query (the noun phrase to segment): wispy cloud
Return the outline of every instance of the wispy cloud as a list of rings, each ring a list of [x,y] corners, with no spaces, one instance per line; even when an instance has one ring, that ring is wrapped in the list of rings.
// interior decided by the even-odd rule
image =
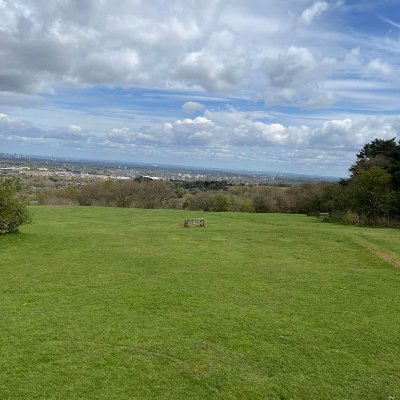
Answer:
[[[387,18],[383,17],[381,17],[381,21],[382,20],[395,27],[399,29],[400,29],[400,23],[395,22]]]
[[[325,1],[315,1],[312,6],[308,8],[303,11],[300,17],[300,21],[305,24],[308,25],[312,23],[315,19],[327,10],[328,10],[329,6],[327,2]]]

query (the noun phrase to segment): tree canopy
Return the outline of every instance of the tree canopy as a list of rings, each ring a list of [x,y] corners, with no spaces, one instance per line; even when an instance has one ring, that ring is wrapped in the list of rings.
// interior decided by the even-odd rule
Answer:
[[[357,162],[351,166],[350,171],[353,177],[363,171],[374,167],[378,167],[388,172],[390,176],[393,189],[400,190],[400,140],[397,144],[395,138],[385,140],[377,138],[371,142],[366,144],[357,155]]]
[[[342,210],[354,212],[370,221],[374,222],[381,218],[392,220],[398,220],[400,217],[400,142],[396,142],[395,138],[385,140],[377,138],[369,143],[365,144],[357,155],[357,160],[349,169],[351,175],[349,179],[340,182],[343,188],[344,200],[340,206]]]

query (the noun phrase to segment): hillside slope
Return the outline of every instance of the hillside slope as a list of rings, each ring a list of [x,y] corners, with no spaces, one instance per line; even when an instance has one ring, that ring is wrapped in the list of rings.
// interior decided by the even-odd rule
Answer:
[[[0,398],[5,399],[365,399],[386,399],[390,396],[400,396],[400,295],[400,269],[396,263],[400,258],[400,230],[361,228],[322,223],[315,218],[298,215],[227,213],[190,213],[178,211],[72,207],[34,207],[34,224],[22,228],[21,234],[0,236],[1,367],[0,372]],[[182,228],[183,222],[188,215],[206,217],[206,228]]]

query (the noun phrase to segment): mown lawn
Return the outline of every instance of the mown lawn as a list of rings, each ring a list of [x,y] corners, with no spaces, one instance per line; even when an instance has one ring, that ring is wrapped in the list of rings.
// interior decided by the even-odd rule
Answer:
[[[400,399],[400,269],[381,258],[376,252],[377,246],[392,257],[400,259],[400,230],[350,227],[323,223],[307,216],[230,213],[191,213],[178,211],[72,207],[35,207],[33,224],[22,228],[21,234],[0,236],[0,399],[361,399]],[[181,226],[187,215],[205,216],[207,227],[186,229]]]

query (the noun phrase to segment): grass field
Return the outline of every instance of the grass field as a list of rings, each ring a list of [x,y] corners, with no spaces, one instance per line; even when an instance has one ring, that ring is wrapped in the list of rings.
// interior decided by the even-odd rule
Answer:
[[[400,251],[400,230],[353,227],[322,223],[311,217],[292,215],[229,213],[190,213],[177,211],[71,207],[35,207],[33,224],[22,228],[20,234],[0,236],[0,399],[360,399],[400,399]],[[207,227],[187,229],[181,227],[187,214],[205,216]]]

